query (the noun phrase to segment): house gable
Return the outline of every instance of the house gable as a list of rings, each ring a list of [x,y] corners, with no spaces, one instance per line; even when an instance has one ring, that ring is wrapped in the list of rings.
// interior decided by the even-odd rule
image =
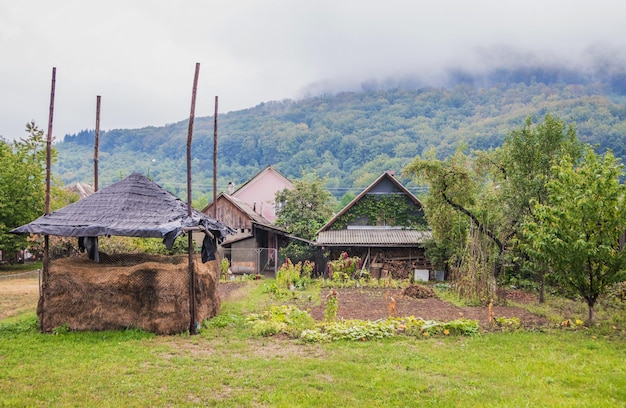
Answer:
[[[276,208],[275,197],[276,193],[285,189],[293,189],[293,184],[289,180],[271,166],[269,166],[263,170],[233,192],[231,196],[247,203],[256,213],[261,215],[267,220],[272,223],[276,220]]]
[[[408,229],[424,229],[426,223],[421,202],[400,183],[395,178],[391,172],[385,172],[375,181],[345,207],[323,227],[318,232],[355,228],[398,227]]]

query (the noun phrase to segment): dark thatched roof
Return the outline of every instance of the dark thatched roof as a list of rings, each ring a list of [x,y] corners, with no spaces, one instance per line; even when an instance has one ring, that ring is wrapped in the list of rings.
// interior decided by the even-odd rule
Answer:
[[[192,210],[192,216],[189,218],[187,204],[141,174],[134,174],[89,196],[49,214],[42,216],[30,223],[14,229],[11,233],[24,233],[79,237],[116,236],[149,237],[161,238],[171,242],[187,228],[200,226],[211,232],[219,242],[234,231],[223,223],[219,222],[196,210]]]

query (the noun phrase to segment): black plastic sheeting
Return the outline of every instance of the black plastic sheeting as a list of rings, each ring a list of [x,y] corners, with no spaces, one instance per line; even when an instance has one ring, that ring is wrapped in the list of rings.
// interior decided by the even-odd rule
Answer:
[[[234,231],[224,223],[217,221],[194,209],[189,217],[187,204],[141,174],[132,174],[126,178],[76,202],[10,231],[19,234],[37,234],[74,237],[120,236],[162,238],[165,245],[170,249],[176,238],[189,228],[200,227],[204,230],[210,232],[219,243]]]

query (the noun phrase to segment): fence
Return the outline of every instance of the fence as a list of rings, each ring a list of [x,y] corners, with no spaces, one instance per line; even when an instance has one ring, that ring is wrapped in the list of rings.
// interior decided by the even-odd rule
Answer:
[[[28,279],[36,278],[39,279],[40,277],[40,269],[36,269],[34,270],[16,273],[6,273],[0,274],[0,282],[13,280]]]
[[[228,259],[230,263],[230,271],[234,274],[260,274],[275,277],[278,269],[277,248],[244,248],[240,249],[226,248],[222,248],[222,257]]]
[[[135,327],[161,334],[173,334],[196,329],[203,320],[217,315],[221,303],[217,294],[217,281],[219,274],[219,266],[216,261],[202,262],[201,254],[196,251],[193,255],[193,282],[191,276],[188,254],[170,255],[156,255],[124,252],[125,246],[120,246],[120,251],[109,246],[106,239],[102,239],[101,252],[96,248],[92,255],[97,254],[97,261],[88,258],[86,254],[67,256],[77,252],[71,248],[63,253],[52,253],[47,273],[42,274],[42,295],[40,320],[42,331],[49,331],[60,325],[66,325],[72,330],[100,330],[119,329]]]

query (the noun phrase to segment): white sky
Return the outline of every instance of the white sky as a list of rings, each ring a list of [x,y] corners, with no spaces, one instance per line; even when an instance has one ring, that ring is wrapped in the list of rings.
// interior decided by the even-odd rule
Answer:
[[[322,0],[311,1],[267,0],[109,0],[98,2],[82,0],[0,0],[0,135],[8,139],[24,137],[25,124],[34,119],[40,128],[47,129],[52,67],[57,69],[53,136],[61,140],[65,134],[95,127],[96,94],[102,96],[101,129],[132,128],[178,122],[189,117],[194,69],[197,61],[201,64],[195,117],[213,115],[215,95],[219,95],[219,113],[252,107],[261,102],[298,98],[320,89],[347,89],[367,80],[414,73],[433,73],[450,64],[474,68],[507,54],[504,50],[514,49],[517,57],[530,54],[575,63],[586,60],[590,47],[607,49],[612,54],[624,55],[626,39],[626,4],[621,0]]]

